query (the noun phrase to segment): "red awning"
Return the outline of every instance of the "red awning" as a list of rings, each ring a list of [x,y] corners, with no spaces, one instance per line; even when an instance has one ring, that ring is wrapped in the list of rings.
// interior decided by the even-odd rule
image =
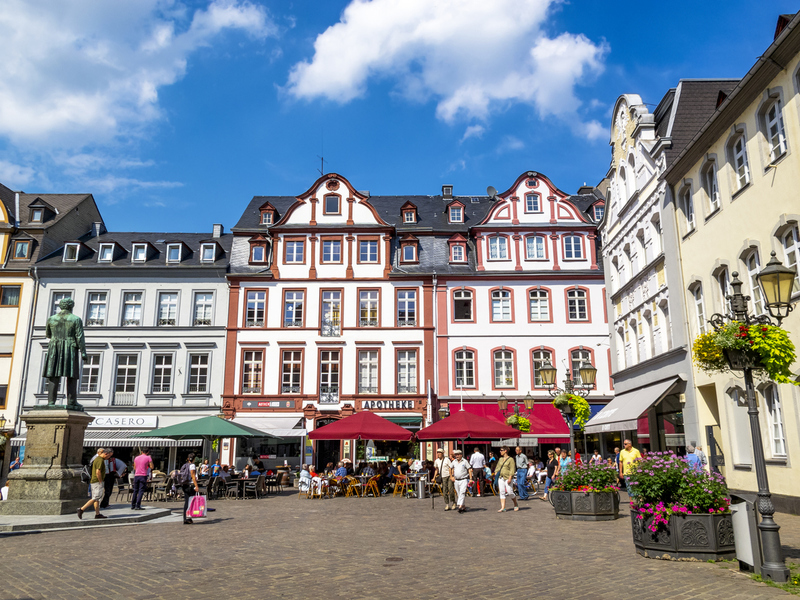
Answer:
[[[369,411],[362,411],[353,415],[321,427],[309,433],[308,437],[313,440],[345,440],[349,439],[370,440],[409,441],[413,436],[412,432],[396,424]]]
[[[465,411],[456,411],[448,417],[421,430],[417,434],[418,440],[451,440],[474,439],[498,439],[517,438],[521,435],[519,431],[493,419],[482,417],[467,411],[465,406]]]
[[[559,443],[569,439],[569,428],[559,410],[549,402],[535,404],[533,413],[529,418],[532,427],[526,435],[544,436],[538,440],[542,443]],[[464,403],[464,410],[500,423],[505,423],[505,418],[500,412],[496,403]],[[451,407],[458,406],[451,403]]]

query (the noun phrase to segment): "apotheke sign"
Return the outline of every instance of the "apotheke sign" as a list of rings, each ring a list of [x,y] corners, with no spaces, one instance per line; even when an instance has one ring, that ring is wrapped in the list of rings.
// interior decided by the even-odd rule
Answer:
[[[362,401],[362,406],[363,410],[386,409],[414,410],[415,406],[415,400],[409,400],[396,401],[386,400],[387,401],[380,400]]]
[[[90,428],[113,428],[152,429],[157,427],[158,415],[149,415],[145,416],[137,415],[115,415],[113,416],[99,416],[95,417],[94,421],[87,426]]]

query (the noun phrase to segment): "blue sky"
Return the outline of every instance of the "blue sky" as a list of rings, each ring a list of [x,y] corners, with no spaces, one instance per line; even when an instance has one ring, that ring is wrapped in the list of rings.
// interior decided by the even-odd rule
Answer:
[[[566,193],[601,180],[609,165],[608,131],[612,106],[620,93],[636,93],[653,106],[681,78],[742,77],[771,42],[778,14],[798,10],[790,1],[703,3],[679,1],[621,6],[595,0],[370,0],[348,1],[140,0],[133,2],[4,0],[0,6],[0,31],[4,40],[4,59],[0,67],[0,183],[29,192],[93,192],[110,230],[209,231],[214,221],[232,227],[252,195],[295,195],[305,191],[317,176],[323,151],[326,169],[346,176],[357,188],[376,194],[437,194],[443,182],[454,184],[456,194],[482,194],[490,184],[504,191],[523,170],[544,172]]]

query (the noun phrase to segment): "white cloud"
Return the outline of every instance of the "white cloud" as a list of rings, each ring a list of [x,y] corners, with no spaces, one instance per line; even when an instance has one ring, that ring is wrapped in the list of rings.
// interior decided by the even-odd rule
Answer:
[[[473,137],[481,138],[485,131],[485,127],[481,125],[469,125],[466,129],[461,139],[462,144],[466,140]]]
[[[494,109],[518,102],[533,105],[541,117],[555,116],[574,123],[581,103],[575,92],[576,86],[602,71],[606,43],[594,43],[582,34],[562,33],[553,37],[547,35],[549,11],[561,0],[366,0],[352,0],[343,12],[340,22],[330,27],[316,38],[313,57],[294,66],[289,74],[287,89],[294,97],[304,99],[324,98],[343,103],[365,95],[370,80],[393,79],[399,93],[413,100],[437,100],[436,116],[448,123],[463,118],[485,120]]]
[[[169,189],[182,187],[184,183],[172,181],[148,181],[132,178],[109,175],[98,177],[84,179],[85,185],[94,193],[109,193],[119,190],[152,189]],[[113,204],[113,199],[108,202]]]
[[[35,174],[35,170],[30,167],[18,165],[4,160],[0,160],[0,182],[14,189],[19,189],[31,181]]]
[[[501,141],[496,150],[497,154],[502,154],[506,152],[518,151],[524,149],[525,145],[523,141],[516,137],[512,135],[505,135]]]
[[[259,40],[277,33],[277,29],[264,8],[243,0],[213,0],[204,8],[189,12],[176,0],[137,0],[133,1],[81,0],[54,2],[43,0],[4,0],[0,5],[0,29],[3,33],[3,58],[0,62],[0,136],[29,149],[80,148],[93,144],[103,144],[133,135],[143,126],[161,117],[158,101],[159,89],[180,80],[186,73],[188,58],[199,48],[210,45],[217,35],[235,29]]]
[[[583,124],[583,134],[590,140],[608,139],[609,133],[606,127],[596,120],[591,121]]]

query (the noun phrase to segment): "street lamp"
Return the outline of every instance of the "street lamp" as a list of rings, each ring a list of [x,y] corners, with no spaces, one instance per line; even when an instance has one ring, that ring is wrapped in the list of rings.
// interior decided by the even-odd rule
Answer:
[[[591,363],[582,360],[579,369],[580,381],[576,382],[572,378],[570,369],[568,368],[563,388],[558,388],[556,384],[557,370],[548,360],[538,371],[542,381],[542,385],[548,390],[551,396],[555,397],[562,393],[571,394],[578,392],[587,394],[594,386],[596,378],[597,370]],[[573,460],[575,456],[574,427],[574,412],[570,403],[566,403],[559,408],[569,428],[570,444]]]
[[[3,430],[5,427],[7,421],[5,417],[0,416],[0,430]]]
[[[448,417],[450,413],[449,412],[449,408],[446,406],[440,406],[439,410],[438,408],[438,413],[440,420],[442,420]]]
[[[534,400],[530,392],[522,400],[525,409],[521,411],[519,405],[519,399],[514,398],[514,404],[513,411],[509,411],[508,406],[509,402],[502,393],[497,401],[500,412],[507,417],[514,415],[527,418],[531,416],[534,410]]]
[[[753,450],[753,460],[756,472],[758,491],[757,508],[761,516],[758,526],[764,559],[761,569],[761,576],[776,582],[786,582],[790,574],[783,558],[778,526],[773,517],[775,511],[770,492],[752,373],[753,367],[747,360],[735,364],[731,362],[731,370],[743,370]],[[762,289],[768,313],[780,323],[793,308],[790,298],[796,271],[785,267],[777,260],[775,252],[771,252],[771,259],[767,265],[756,277]],[[738,272],[732,272],[731,288],[734,292],[727,297],[730,305],[730,314],[714,314],[709,321],[716,330],[724,326],[726,321],[739,321],[748,325],[760,323],[765,324],[772,324],[770,317],[766,315],[750,316],[748,303],[751,298],[742,293],[742,283],[738,276]]]

